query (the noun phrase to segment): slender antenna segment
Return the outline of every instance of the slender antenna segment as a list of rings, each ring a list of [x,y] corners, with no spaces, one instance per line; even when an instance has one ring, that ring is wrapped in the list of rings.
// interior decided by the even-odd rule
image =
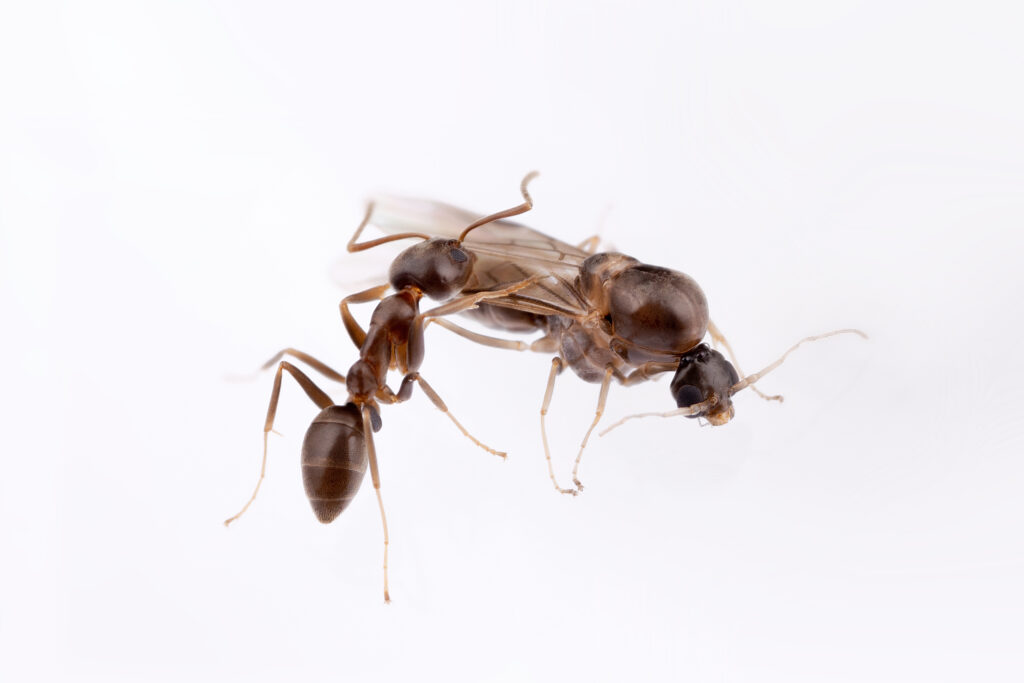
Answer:
[[[729,391],[730,396],[753,384],[765,375],[769,373],[781,365],[787,357],[804,343],[815,341],[841,334],[855,334],[867,340],[868,336],[862,331],[855,329],[841,329],[822,334],[803,338],[786,351],[781,357],[760,371],[752,374],[744,378],[731,387]]]
[[[765,368],[758,372],[744,378],[731,387],[729,391],[730,396],[753,384],[761,378],[775,369],[794,351],[802,344],[842,334],[856,334],[867,340],[868,336],[863,332],[856,329],[841,329],[819,335],[810,336],[800,340],[784,353],[781,357]],[[609,432],[631,419],[655,416],[659,417],[688,416],[697,415],[718,402],[714,397],[706,401],[672,411],[664,412],[652,412],[628,415],[598,434],[603,437]]]
[[[488,223],[524,213],[532,209],[533,205],[532,199],[527,189],[527,186],[531,180],[539,175],[539,171],[532,171],[525,176],[521,183],[520,190],[525,202],[515,207],[486,216],[476,221],[466,228],[461,234],[458,239],[460,243],[464,240],[469,232]]]
[[[620,426],[627,421],[632,419],[656,416],[664,418],[678,416],[691,416],[696,415],[713,406],[718,401],[714,399],[710,399],[690,406],[667,412],[652,412],[635,414],[626,416],[602,431],[598,435],[602,437],[614,429]]]
[[[347,251],[351,253],[370,249],[383,244],[398,240],[413,238],[419,238],[423,240],[430,240],[431,236],[420,233],[402,233],[391,235],[373,240],[357,243],[357,240],[366,226],[370,221],[375,206],[372,202],[367,205],[366,213],[362,221],[349,241],[347,245]]]

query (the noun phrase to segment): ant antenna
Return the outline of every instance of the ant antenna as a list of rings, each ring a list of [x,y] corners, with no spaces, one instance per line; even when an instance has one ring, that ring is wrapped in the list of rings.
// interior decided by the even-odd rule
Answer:
[[[628,415],[600,432],[598,435],[602,437],[611,431],[631,419],[656,416],[664,418],[678,416],[691,416],[699,414],[717,403],[717,398],[714,397],[705,401],[671,411],[665,412],[651,412]]]
[[[521,193],[525,200],[525,202],[515,207],[486,216],[476,221],[467,227],[461,234],[458,239],[460,243],[464,240],[469,232],[488,223],[524,213],[532,209],[533,205],[532,199],[526,187],[530,181],[539,175],[539,171],[532,171],[523,178],[520,187]]]
[[[855,334],[865,339],[869,337],[862,331],[855,329],[841,329],[819,335],[806,337],[799,341],[790,348],[778,359],[760,371],[747,376],[738,382],[729,389],[730,397],[745,388],[752,385],[764,376],[780,366],[787,357],[804,343],[815,341],[841,334]]]
[[[747,376],[729,388],[728,394],[730,397],[743,389],[752,385],[764,376],[780,366],[787,357],[804,343],[815,341],[841,334],[855,334],[867,340],[869,338],[865,333],[856,329],[841,329],[822,334],[803,338],[786,351],[781,357],[760,371]],[[703,412],[719,402],[718,397],[714,396],[707,400],[690,406],[667,412],[653,412],[628,415],[601,432],[599,436],[604,436],[609,432],[631,419],[655,416],[659,417],[692,416]]]
[[[371,201],[367,206],[366,212],[362,221],[359,225],[346,246],[348,252],[352,253],[362,251],[373,248],[380,245],[394,241],[412,238],[419,238],[426,241],[431,239],[430,235],[409,232],[396,234],[364,242],[357,242],[357,240],[366,226],[370,222],[375,206]]]

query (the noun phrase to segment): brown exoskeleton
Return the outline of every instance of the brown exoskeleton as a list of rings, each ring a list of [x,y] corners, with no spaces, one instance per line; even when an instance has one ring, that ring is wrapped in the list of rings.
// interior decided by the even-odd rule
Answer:
[[[493,221],[524,212],[532,205],[525,187],[528,177],[523,183],[524,204],[469,222],[457,238],[435,238],[420,233],[403,233],[361,243],[357,241],[373,210],[372,205],[347,246],[352,253],[395,240],[417,238],[424,240],[402,252],[390,266],[389,282],[345,298],[340,305],[341,317],[352,340],[359,349],[359,357],[345,376],[310,355],[294,349],[284,349],[264,365],[264,369],[278,364],[264,428],[264,445],[260,476],[249,500],[238,513],[224,522],[228,525],[242,515],[254,500],[265,476],[268,434],[272,431],[284,372],[288,372],[321,410],[306,432],[302,448],[302,471],[306,494],[320,523],[330,523],[341,514],[356,494],[368,466],[381,513],[384,535],[384,597],[389,602],[387,564],[389,540],[372,433],[381,429],[380,405],[408,401],[417,382],[437,408],[444,412],[465,435],[484,450],[504,458],[506,454],[489,448],[470,435],[448,410],[444,402],[418,372],[424,357],[424,326],[429,319],[468,310],[486,299],[507,296],[532,284],[529,277],[487,292],[463,292],[473,275],[478,257],[462,245],[468,233]],[[339,406],[304,373],[287,361],[281,360],[286,354],[303,361],[329,379],[347,384],[348,400]],[[379,300],[365,331],[349,311],[349,304]],[[387,373],[394,368],[404,374],[398,393],[387,385]],[[419,305],[423,296],[447,302],[420,314]],[[390,287],[396,292],[385,296]]]
[[[679,271],[646,264],[620,253],[595,253],[597,237],[574,246],[513,222],[496,220],[466,238],[466,246],[479,256],[473,276],[463,289],[463,295],[500,290],[531,280],[526,287],[480,302],[476,308],[461,311],[488,326],[508,332],[542,332],[542,336],[531,343],[491,337],[465,329],[444,318],[430,321],[477,343],[499,348],[554,353],[541,411],[541,431],[550,479],[559,492],[576,495],[583,487],[577,475],[581,458],[590,436],[602,416],[611,379],[628,386],[674,371],[671,391],[679,409],[670,412],[635,415],[681,415],[706,419],[712,425],[725,425],[735,414],[731,396],[748,387],[768,400],[782,400],[781,396],[765,396],[753,384],[780,364],[791,351],[804,342],[842,333],[864,334],[856,330],[840,330],[802,340],[767,368],[742,379],[730,346],[710,318],[706,297],[696,281]],[[574,488],[561,488],[555,477],[546,435],[545,420],[557,375],[568,366],[584,381],[602,384],[594,419],[582,442],[572,470]],[[454,235],[471,214],[450,205],[391,197],[378,202],[373,223],[387,232],[415,229],[439,235]],[[707,334],[725,347],[733,362],[701,342]]]

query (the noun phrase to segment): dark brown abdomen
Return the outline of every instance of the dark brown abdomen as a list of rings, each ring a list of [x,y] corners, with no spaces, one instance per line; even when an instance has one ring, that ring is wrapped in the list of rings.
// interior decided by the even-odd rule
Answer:
[[[358,490],[367,468],[367,456],[360,413],[352,403],[342,406],[331,406],[323,410],[313,421],[307,431],[302,446],[302,472],[305,492],[320,523],[330,523],[348,506]]]

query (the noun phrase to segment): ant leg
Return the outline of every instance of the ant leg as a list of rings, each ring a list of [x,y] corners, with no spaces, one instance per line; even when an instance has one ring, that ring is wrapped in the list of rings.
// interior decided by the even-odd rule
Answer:
[[[267,370],[281,360],[285,355],[289,355],[302,361],[311,366],[327,378],[340,383],[345,383],[345,376],[312,356],[301,351],[289,347],[280,351],[260,367],[261,370]]]
[[[438,409],[447,416],[464,435],[480,448],[503,459],[507,459],[507,453],[490,448],[471,435],[449,410],[445,403],[437,393],[418,372],[413,372],[404,377],[396,397],[398,403],[408,400],[411,396],[414,381],[419,383],[423,391]]]
[[[511,350],[522,351],[526,350],[543,353],[550,353],[558,350],[558,338],[551,335],[546,335],[528,343],[523,341],[507,340],[476,333],[441,318],[429,318],[424,324],[424,328],[432,322],[458,335],[482,345]]]
[[[354,318],[348,307],[349,303],[364,303],[382,299],[391,284],[384,284],[347,296],[340,302],[339,307],[343,322],[350,337],[357,348],[361,348],[366,338],[366,333]]]
[[[260,473],[256,486],[250,498],[238,513],[224,521],[224,525],[228,526],[237,519],[247,510],[254,500],[264,479],[267,459],[267,448],[268,434],[272,430],[277,408],[281,386],[282,372],[286,369],[299,384],[310,399],[321,409],[334,405],[330,397],[318,387],[300,370],[286,361],[282,361],[279,365],[276,373],[265,423],[263,441],[263,452]]]
[[[484,291],[458,297],[421,314],[418,318],[432,318],[449,315],[473,308],[479,302],[494,298],[499,298],[533,285],[542,276],[536,276],[515,283],[502,289]]]
[[[719,343],[724,347],[730,358],[739,376],[743,378],[744,374],[740,367],[732,347],[716,325],[709,319],[708,326],[708,331],[714,343]],[[785,399],[782,395],[767,395],[755,386],[751,386],[751,389],[758,395],[766,400],[773,400],[781,402]]]
[[[372,482],[376,495],[380,510],[382,521],[384,540],[383,576],[384,582],[384,595],[385,603],[390,603],[390,598],[388,584],[388,556],[389,538],[386,515],[380,489],[380,480],[373,436],[373,421],[369,406],[364,404],[361,411],[364,431],[366,439],[366,446]]]
[[[651,379],[654,375],[666,372],[673,372],[678,369],[678,362],[664,362],[652,361],[640,365],[637,369],[632,372],[621,382],[623,386],[631,386]]]
[[[583,453],[587,445],[590,436],[600,420],[603,414],[612,376],[614,371],[613,366],[608,366],[602,383],[599,395],[598,404],[595,413],[594,419],[582,442],[572,470],[573,483],[580,492],[584,488],[578,477],[578,471]]]
[[[601,238],[599,234],[595,234],[575,246],[579,249],[588,254],[594,254],[600,243]]]
[[[482,345],[509,350],[524,351],[530,348],[530,345],[523,341],[511,340],[506,340],[477,333],[441,318],[429,318],[424,324],[424,330],[430,323],[434,323],[466,339]]]
[[[410,238],[420,238],[424,240],[429,240],[431,236],[420,233],[401,233],[360,243],[356,242],[364,229],[369,222],[374,209],[374,205],[371,201],[367,207],[366,213],[362,221],[357,228],[347,245],[347,251],[351,253],[370,249],[385,243]]]
[[[418,370],[424,357],[424,329],[427,321],[433,318],[449,315],[472,308],[481,301],[491,298],[500,297],[527,287],[534,283],[537,278],[529,278],[503,289],[486,291],[458,297],[446,303],[418,315],[413,319],[409,329],[406,350],[406,362],[405,367],[414,372]]]
[[[560,344],[558,336],[549,334],[534,341],[530,345],[530,350],[535,352],[544,353],[550,353],[558,351]]]
[[[259,370],[248,375],[229,375],[228,379],[232,381],[240,380],[245,381],[255,379],[260,372],[270,368],[287,355],[292,356],[308,364],[329,379],[341,383],[345,383],[345,376],[312,356],[296,349],[290,347],[280,351],[264,364],[260,366]]]
[[[561,493],[576,496],[579,491],[574,488],[565,489],[560,487],[555,476],[546,432],[545,417],[548,411],[552,396],[556,377],[563,370],[564,365],[560,358],[556,356],[552,360],[551,369],[540,413],[540,422],[542,439],[549,476],[556,490]]]

